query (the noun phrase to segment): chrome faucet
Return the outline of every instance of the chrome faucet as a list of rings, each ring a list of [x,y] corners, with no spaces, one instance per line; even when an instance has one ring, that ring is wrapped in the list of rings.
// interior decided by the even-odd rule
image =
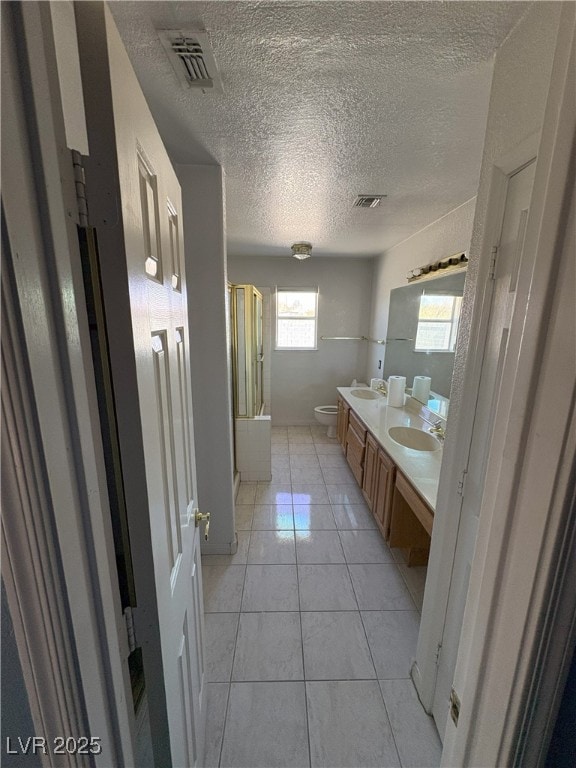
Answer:
[[[437,420],[433,425],[433,426],[429,428],[429,432],[435,435],[439,440],[444,440],[445,434],[445,430],[443,424],[441,420]]]

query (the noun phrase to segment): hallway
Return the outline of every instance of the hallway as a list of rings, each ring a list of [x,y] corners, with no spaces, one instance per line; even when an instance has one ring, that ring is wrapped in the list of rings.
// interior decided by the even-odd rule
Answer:
[[[208,691],[206,766],[316,766],[358,768],[365,766],[392,766],[432,768],[440,763],[441,744],[433,722],[422,710],[408,675],[415,654],[426,569],[405,567],[399,554],[385,545],[335,439],[328,439],[322,426],[272,428],[272,483],[242,483],[237,497],[236,516],[239,544],[235,556],[215,555],[203,557],[206,663]]]

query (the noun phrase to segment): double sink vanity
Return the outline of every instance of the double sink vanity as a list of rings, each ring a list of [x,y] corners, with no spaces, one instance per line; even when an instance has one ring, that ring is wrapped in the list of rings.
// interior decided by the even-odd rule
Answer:
[[[442,443],[429,430],[440,433],[443,420],[421,403],[411,397],[407,397],[404,407],[388,406],[386,396],[367,387],[340,387],[338,391],[338,413],[337,436],[351,470],[359,485],[381,533],[390,546],[402,549],[408,565],[426,565],[428,558],[442,457]]]

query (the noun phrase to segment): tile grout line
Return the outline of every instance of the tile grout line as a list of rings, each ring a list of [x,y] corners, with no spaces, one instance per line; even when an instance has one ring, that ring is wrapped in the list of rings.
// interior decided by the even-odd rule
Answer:
[[[222,756],[228,718],[230,703],[232,680],[238,638],[239,632],[241,611],[248,566],[247,561],[244,567],[244,576],[238,614],[238,619],[231,669],[230,674],[229,687],[224,720],[218,764],[219,768],[221,766]],[[248,554],[250,543],[251,532],[249,532],[249,538],[246,556],[248,561]]]
[[[375,673],[375,681],[377,685],[384,708],[394,746],[398,759],[399,765],[403,768],[402,760],[401,760],[394,732],[383,694],[382,689],[374,661],[374,659],[368,638],[361,611],[359,609],[359,613],[366,640],[366,641],[374,669]]]
[[[307,691],[307,685],[306,670],[304,654],[304,646],[302,620],[302,616],[300,590],[299,569],[299,565],[296,561],[296,572],[298,596],[299,618],[301,634],[301,646],[302,662],[303,676],[305,713],[308,748],[309,764],[311,767],[311,749],[310,728],[308,712]]]
[[[296,543],[296,533],[295,536],[295,555],[297,575],[298,600],[299,608],[299,615],[301,634],[302,663],[303,665],[304,691],[304,699],[306,724],[308,747],[308,753],[309,765],[312,766],[311,755],[311,746],[310,727],[308,710],[307,687],[306,670],[304,654],[304,644],[303,635],[302,616],[300,590],[299,566]],[[291,501],[294,502],[293,496]],[[294,525],[296,522],[294,518]]]
[[[405,768],[401,757],[393,727],[392,726],[392,722],[390,718],[390,714],[388,710],[380,682],[378,679],[378,687],[383,704],[386,715],[390,729],[390,731],[396,752],[398,757],[398,761],[401,767],[401,768]]]

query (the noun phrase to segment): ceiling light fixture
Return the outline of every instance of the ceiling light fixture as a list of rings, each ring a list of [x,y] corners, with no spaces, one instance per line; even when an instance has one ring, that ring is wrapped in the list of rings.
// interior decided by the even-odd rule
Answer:
[[[308,259],[311,255],[312,248],[312,244],[308,242],[300,242],[296,243],[291,246],[292,256],[300,260]]]

